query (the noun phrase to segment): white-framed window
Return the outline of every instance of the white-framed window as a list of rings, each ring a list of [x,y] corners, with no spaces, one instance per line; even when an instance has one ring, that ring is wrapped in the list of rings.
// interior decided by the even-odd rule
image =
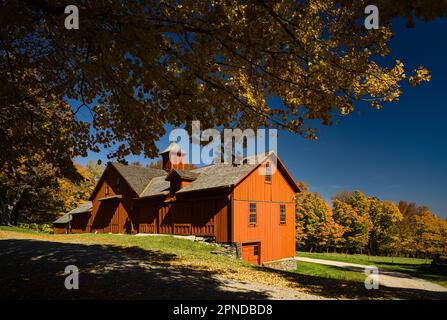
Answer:
[[[265,166],[265,182],[267,183],[271,183],[271,167],[270,162],[267,162]]]
[[[280,207],[280,224],[286,224],[286,206],[283,204],[281,204]]]
[[[256,225],[257,221],[256,203],[250,203],[249,208],[249,224],[252,225]]]

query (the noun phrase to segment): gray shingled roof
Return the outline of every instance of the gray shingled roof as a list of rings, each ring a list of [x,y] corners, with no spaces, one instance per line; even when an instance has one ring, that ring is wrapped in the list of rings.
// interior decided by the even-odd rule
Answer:
[[[70,213],[67,213],[65,214],[61,217],[54,221],[53,224],[63,224],[67,223],[72,220],[72,217]]]
[[[248,173],[268,157],[275,153],[271,152],[257,159],[257,164],[253,164],[247,163],[235,166],[231,164],[226,164],[220,163],[189,170],[175,170],[181,177],[192,180],[194,180],[176,193],[184,193],[192,191],[210,189],[235,185]],[[138,195],[140,197],[149,197],[169,194],[170,182],[166,180],[167,174],[164,170],[152,168],[144,168],[136,166],[128,166],[117,163],[111,163],[120,173]],[[246,158],[248,161],[253,159]]]
[[[111,163],[118,171],[123,177],[133,190],[139,195],[141,194],[148,184],[153,178],[166,175],[165,171],[161,169],[151,168],[147,168],[131,165],[126,165],[118,163]]]
[[[167,176],[160,176],[162,177],[157,177],[152,179],[149,184],[140,196],[141,197],[148,197],[160,195],[165,195],[169,193],[170,183],[170,182],[165,180]]]
[[[243,164],[245,165],[234,166],[231,164],[215,164],[209,166],[192,170],[191,171],[196,173],[200,173],[199,177],[177,192],[177,193],[181,193],[199,190],[211,189],[221,187],[234,185],[257,165]]]
[[[92,209],[92,203],[91,201],[87,201],[87,202],[72,210],[65,214],[61,217],[54,221],[53,223],[58,224],[62,224],[67,223],[72,220],[72,215],[82,213],[90,212]]]
[[[181,177],[179,178],[190,180],[195,180],[200,174],[200,173],[192,171],[193,170],[185,170],[173,169],[172,173],[173,172],[175,172]]]

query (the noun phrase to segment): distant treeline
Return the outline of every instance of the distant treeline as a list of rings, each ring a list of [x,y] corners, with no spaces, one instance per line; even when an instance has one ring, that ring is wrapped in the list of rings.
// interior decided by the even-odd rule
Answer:
[[[297,249],[305,251],[332,252],[361,253],[376,255],[394,255],[414,257],[431,257],[447,254],[447,221],[439,218],[425,206],[418,206],[414,203],[400,201],[398,205],[386,200],[382,201],[375,197],[367,197],[362,192],[357,190],[353,192],[345,191],[336,194],[332,199],[332,209],[318,193],[309,191],[305,188],[304,192],[296,195],[296,235]]]

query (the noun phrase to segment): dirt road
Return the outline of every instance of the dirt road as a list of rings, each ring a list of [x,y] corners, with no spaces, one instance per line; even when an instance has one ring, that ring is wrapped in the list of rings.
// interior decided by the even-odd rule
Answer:
[[[412,276],[398,272],[391,271],[382,269],[379,269],[379,284],[387,287],[407,289],[414,289],[437,292],[447,292],[447,288],[437,284],[421,279],[412,277]],[[303,257],[296,257],[296,261],[300,261],[314,263],[326,265],[334,266],[353,271],[364,272],[367,265],[356,264],[352,263],[343,262],[328,260]]]

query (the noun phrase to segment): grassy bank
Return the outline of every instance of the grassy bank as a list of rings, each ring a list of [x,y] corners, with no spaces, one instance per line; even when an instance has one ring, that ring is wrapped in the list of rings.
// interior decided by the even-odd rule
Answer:
[[[393,257],[371,256],[356,254],[349,255],[336,253],[319,253],[297,252],[297,256],[319,259],[329,260],[353,263],[365,265],[374,265],[382,269],[393,271],[400,272],[446,286],[447,286],[447,276],[431,268],[430,264],[431,260],[401,257]]]

